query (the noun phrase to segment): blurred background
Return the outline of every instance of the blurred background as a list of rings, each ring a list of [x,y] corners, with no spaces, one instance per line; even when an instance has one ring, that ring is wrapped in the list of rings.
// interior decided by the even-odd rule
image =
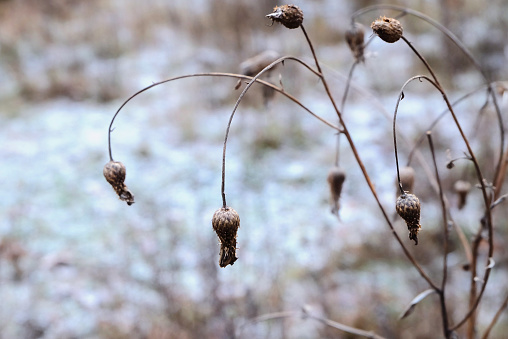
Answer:
[[[342,332],[301,316],[300,310],[389,337],[418,338],[441,335],[438,299],[434,294],[423,301],[408,319],[397,319],[413,297],[428,288],[392,236],[344,139],[340,147],[340,165],[346,172],[339,216],[332,214],[326,177],[335,160],[336,134],[279,93],[272,95],[255,85],[242,102],[233,121],[228,146],[226,186],[227,202],[241,214],[236,264],[223,269],[218,266],[219,242],[211,227],[212,213],[222,205],[220,191],[222,148],[227,122],[238,94],[235,78],[195,77],[155,87],[132,100],[117,117],[112,135],[113,158],[127,166],[127,184],[137,200],[131,207],[120,201],[101,173],[108,158],[107,130],[113,114],[130,95],[150,84],[173,76],[204,72],[240,72],[240,62],[268,49],[283,55],[293,55],[314,64],[301,30],[289,30],[264,18],[278,3],[273,1],[205,0],[142,1],[120,0],[4,0],[0,4],[0,181],[3,194],[0,204],[0,338],[351,338]],[[343,115],[387,212],[393,212],[396,194],[391,117],[401,85],[411,76],[427,72],[403,42],[388,45],[375,36],[364,52],[366,61],[356,67]],[[472,92],[456,109],[487,176],[491,181],[499,150],[499,126],[480,73],[467,58],[436,29],[410,15],[400,18],[406,36],[435,69],[452,101]],[[391,2],[428,14],[456,34],[479,61],[495,86],[504,117],[507,121],[508,39],[508,1],[432,0]],[[294,1],[305,13],[304,25],[313,42],[337,102],[342,98],[348,73],[355,60],[343,38],[353,12],[378,1]],[[418,247],[408,240],[405,222],[393,216],[398,233],[429,275],[439,282],[442,265],[442,227],[438,196],[429,184],[424,165],[431,166],[427,143],[420,145],[420,159],[412,162],[416,175],[414,190],[422,202],[422,230]],[[459,160],[451,171],[445,164],[467,150],[448,116],[433,129],[439,168],[454,219],[469,239],[476,233],[482,213],[481,192],[473,188],[465,207],[459,211],[453,185],[458,178],[476,184],[470,163]],[[414,83],[407,88],[398,116],[400,162],[404,165],[416,140],[446,107],[439,94],[426,84]],[[320,83],[309,71],[288,60],[266,78],[297,97],[314,112],[336,124],[336,117]],[[496,265],[480,308],[479,329],[481,334],[506,296],[508,210],[505,202],[496,209]],[[457,322],[467,309],[470,273],[462,268],[467,261],[455,231],[451,235],[448,305],[451,318]],[[375,10],[356,18],[366,27],[365,40],[371,37],[370,23],[380,15],[395,16],[397,11]],[[508,319],[505,313],[492,333],[495,339],[508,331]],[[283,318],[252,322],[256,317],[284,311]]]

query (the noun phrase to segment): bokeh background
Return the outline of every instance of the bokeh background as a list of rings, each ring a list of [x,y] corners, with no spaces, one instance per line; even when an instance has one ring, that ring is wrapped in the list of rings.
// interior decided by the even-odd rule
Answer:
[[[350,338],[346,334],[300,315],[300,310],[393,338],[426,338],[441,335],[437,296],[429,296],[407,319],[397,319],[414,296],[428,288],[392,236],[344,139],[340,147],[340,163],[347,173],[341,200],[340,219],[331,213],[326,177],[335,160],[336,134],[279,93],[269,99],[259,86],[254,86],[242,102],[230,130],[226,174],[227,203],[240,213],[238,262],[221,270],[218,266],[218,241],[210,225],[213,212],[221,206],[220,186],[222,146],[227,122],[239,91],[234,89],[237,80],[226,78],[192,78],[156,87],[133,99],[117,117],[112,135],[113,157],[127,166],[127,184],[137,200],[131,207],[120,201],[101,173],[108,158],[107,130],[112,116],[125,99],[142,88],[169,77],[198,72],[240,72],[240,62],[267,49],[314,63],[301,30],[288,30],[264,17],[278,4],[273,1],[205,0],[139,1],[123,0],[6,0],[0,1],[0,252],[0,338],[148,338]],[[404,43],[387,44],[375,37],[366,49],[366,62],[356,67],[344,116],[385,208],[392,214],[396,192],[391,117],[401,85],[411,76],[426,72]],[[429,61],[453,100],[477,90],[456,108],[489,179],[492,175],[499,148],[499,124],[485,91],[483,78],[462,53],[428,24],[409,16],[401,18],[406,36]],[[444,24],[465,43],[493,81],[508,81],[508,2],[500,0],[393,1],[425,13]],[[314,44],[336,98],[340,101],[353,58],[343,38],[353,12],[378,1],[295,1],[305,12],[304,24]],[[421,160],[412,164],[416,171],[415,191],[422,201],[422,226],[419,245],[414,247],[407,237],[405,224],[396,218],[396,229],[432,279],[441,279],[442,235],[438,195],[430,188],[424,167],[432,164],[426,143],[421,144]],[[448,159],[462,156],[465,147],[448,117],[433,129],[438,152],[438,164],[454,218],[470,239],[476,232],[482,213],[481,194],[474,188],[464,209],[458,210],[452,188],[457,179],[474,180],[468,161],[457,162],[454,170],[445,169]],[[446,106],[429,85],[414,83],[406,90],[399,112],[400,160],[404,164],[414,143]],[[293,94],[315,112],[333,122],[337,119],[320,83],[311,73],[288,60],[266,78]],[[488,325],[507,292],[506,243],[508,214],[505,202],[496,210],[496,265],[479,312],[479,332]],[[459,321],[467,308],[470,273],[461,268],[467,260],[455,233],[451,235],[448,305],[451,318]],[[368,25],[380,15],[397,16],[396,11],[372,11],[357,19],[366,26],[366,39],[372,36]],[[505,121],[508,99],[504,82],[495,84]],[[503,314],[492,336],[500,339],[508,329],[508,317]],[[258,316],[284,311],[285,318],[264,320]]]

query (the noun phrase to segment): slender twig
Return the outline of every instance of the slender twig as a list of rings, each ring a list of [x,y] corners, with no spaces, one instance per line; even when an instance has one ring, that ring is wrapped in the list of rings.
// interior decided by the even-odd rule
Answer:
[[[421,12],[407,8],[403,6],[386,4],[380,4],[378,5],[369,6],[359,10],[352,14],[352,20],[359,16],[374,10],[383,9],[387,9],[399,11],[403,13],[412,15],[430,24],[440,31],[458,47],[474,65],[481,74],[492,98],[498,121],[500,136],[499,159],[497,163],[493,182],[499,182],[499,177],[504,175],[502,168],[502,162],[505,146],[505,131],[503,119],[501,112],[494,89],[493,85],[487,74],[480,64],[460,39],[448,29],[435,20]],[[429,69],[432,74],[433,72]]]
[[[353,335],[364,337],[372,339],[385,339],[385,338],[371,331],[367,331],[352,327],[326,318],[311,314],[309,312],[304,306],[300,311],[289,311],[277,312],[266,314],[256,317],[241,325],[239,329],[240,334],[242,332],[244,327],[248,325],[271,320],[299,317],[303,319],[310,319],[318,321],[328,326]]]
[[[459,122],[448,98],[444,90],[440,84],[431,67],[425,59],[403,35],[401,38],[419,58],[433,77],[433,81],[427,78],[441,94],[448,107],[457,128],[468,150],[468,152],[474,165],[478,181],[481,187],[483,197],[485,206],[485,220],[489,235],[489,240],[488,261],[490,261],[493,255],[493,232],[492,217],[490,209],[490,198],[487,193],[485,181],[478,162],[467,137],[464,132]],[[487,268],[484,275],[482,287],[478,296],[464,318],[450,330],[454,330],[461,326],[474,312],[480,301],[483,296],[490,274],[491,269]],[[474,255],[473,257],[473,265],[475,264]],[[474,283],[474,277],[472,277],[472,283]],[[474,299],[475,295],[471,295],[472,299]]]
[[[305,36],[316,64],[318,71],[321,75],[320,77],[326,92],[338,116],[343,129],[342,132],[345,136],[351,148],[351,150],[360,168],[368,186],[382,213],[384,218],[397,241],[400,245],[404,253],[411,263],[417,270],[424,280],[433,288],[437,288],[430,278],[423,270],[408,250],[395,230],[391,221],[378,196],[374,186],[361,159],[347,127],[345,124],[340,111],[337,106],[329,88],[326,80],[322,71],[311,41],[303,25],[300,25],[301,28]]]
[[[508,305],[508,295],[507,295],[504,300],[504,301],[497,312],[496,313],[493,319],[486,330],[483,336],[482,335],[482,339],[486,339],[488,338],[493,327],[494,327],[498,320],[501,315],[504,311]]]
[[[443,325],[443,329],[445,337],[448,338],[450,337],[450,332],[448,329],[448,316],[446,306],[446,300],[445,296],[447,276],[448,241],[449,237],[448,222],[446,205],[445,203],[443,190],[440,178],[435,154],[435,150],[432,138],[432,135],[430,131],[427,131],[427,136],[430,148],[434,166],[436,178],[439,188],[439,194],[441,205],[442,214],[443,220],[443,231],[444,235],[443,244],[443,275],[442,280],[441,287],[440,291],[437,291],[439,295],[442,315]]]
[[[108,148],[110,160],[113,160],[111,144],[111,133],[114,129],[112,126],[117,116],[127,103],[142,93],[154,87],[176,80],[195,77],[228,77],[252,81],[253,77],[239,74],[215,72],[211,72],[207,73],[201,73],[191,74],[169,78],[159,82],[154,83],[142,89],[135,93],[130,97],[121,105],[112,118],[108,131]],[[263,80],[257,79],[254,81],[272,89],[278,92],[297,104],[314,117],[335,130],[340,131],[340,128],[331,123],[314,113],[300,102],[300,101],[290,94],[284,91],[283,89]]]

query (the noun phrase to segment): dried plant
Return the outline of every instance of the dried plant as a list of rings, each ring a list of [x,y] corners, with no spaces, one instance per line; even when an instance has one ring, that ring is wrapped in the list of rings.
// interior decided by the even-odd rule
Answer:
[[[215,212],[212,218],[212,226],[220,241],[219,266],[224,268],[237,262],[237,234],[240,224],[239,214],[226,203],[225,185],[226,181],[226,151],[231,124],[240,103],[253,84],[257,83],[280,93],[338,133],[335,165],[327,177],[334,214],[338,212],[346,174],[339,164],[340,138],[344,138],[376,203],[389,230],[405,256],[429,289],[419,294],[410,305],[411,311],[427,296],[436,293],[439,297],[439,308],[442,321],[441,333],[446,338],[453,338],[467,322],[467,338],[474,338],[477,332],[478,306],[484,295],[494,263],[494,226],[493,211],[506,197],[501,192],[507,165],[508,152],[505,151],[504,124],[492,82],[472,55],[454,34],[432,19],[422,13],[399,6],[387,5],[370,6],[352,14],[352,27],[346,32],[345,39],[353,53],[354,62],[349,75],[341,106],[337,105],[311,40],[303,24],[303,11],[296,5],[276,6],[266,17],[290,29],[301,29],[315,64],[312,66],[293,56],[280,56],[275,51],[246,61],[242,66],[241,74],[219,73],[203,73],[180,76],[157,82],[137,92],[125,101],[114,115],[108,130],[108,142],[110,162],[104,167],[104,175],[121,199],[131,205],[135,200],[125,185],[125,168],[121,163],[113,161],[111,146],[111,136],[113,122],[123,107],[134,97],[156,86],[183,78],[208,76],[215,77],[232,77],[248,83],[239,96],[230,116],[226,129],[223,146],[221,191],[222,207]],[[407,246],[407,240],[402,240],[382,203],[344,118],[344,108],[351,78],[356,65],[365,61],[364,52],[367,45],[364,41],[364,30],[357,21],[359,17],[372,11],[389,9],[401,12],[397,18],[382,16],[370,25],[375,35],[387,43],[404,43],[423,65],[427,73],[411,76],[402,86],[396,101],[393,117],[393,147],[395,158],[394,172],[397,176],[398,197],[395,202],[395,210],[405,222],[409,231],[409,239],[414,241],[416,246],[419,242],[418,235],[425,234],[426,229],[421,230],[420,219],[425,219],[426,208],[421,209],[422,205],[439,203],[443,220],[442,249],[443,254],[442,275],[440,280],[425,270]],[[500,131],[499,155],[495,162],[495,168],[492,180],[488,180],[484,175],[484,170],[456,113],[455,105],[464,98],[452,103],[430,64],[404,34],[404,30],[399,18],[410,15],[430,23],[457,45],[479,70],[484,78],[489,97],[494,106]],[[440,176],[436,153],[431,130],[445,114],[453,119],[452,128],[458,133],[466,150],[465,158],[471,165],[482,200],[482,217],[478,224],[478,232],[470,244],[459,226],[455,225],[456,234],[450,232],[453,217]],[[416,142],[410,153],[407,166],[399,168],[397,116],[399,106],[404,98],[406,86],[415,81],[429,85],[440,94],[448,110],[433,121],[425,135]],[[297,99],[280,87],[259,78],[284,61],[293,61],[305,68],[318,78],[338,120],[337,126],[329,122],[307,108]],[[471,275],[469,280],[470,288],[469,299],[466,305],[452,315],[449,311],[451,303],[447,298],[449,239],[456,236],[461,240]],[[437,196],[434,202],[418,199],[414,185],[416,173],[415,166],[410,166],[410,160],[426,135],[430,149],[430,159],[421,156],[426,167],[428,179]],[[339,330],[360,336],[382,338],[378,335],[313,315],[304,310],[303,315]],[[459,209],[463,208],[472,185],[468,182],[457,181],[454,188],[459,196]],[[293,316],[291,312],[256,318],[254,322]],[[428,238],[421,236],[419,251],[430,251]],[[499,317],[497,313],[486,332],[487,336]],[[479,265],[479,257],[488,259],[483,267]],[[403,318],[407,318],[412,313],[405,311]],[[432,163],[434,171],[430,170],[428,163]],[[500,310],[506,307],[506,300]],[[437,336],[436,329],[431,335]],[[487,245],[480,247],[481,241]],[[455,319],[460,312],[460,320]],[[496,183],[495,188],[490,182]]]

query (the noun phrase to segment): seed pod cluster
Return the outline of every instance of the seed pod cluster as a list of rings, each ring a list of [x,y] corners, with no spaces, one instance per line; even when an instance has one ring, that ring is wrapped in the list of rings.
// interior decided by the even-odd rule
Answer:
[[[111,160],[104,166],[103,171],[104,176],[109,183],[110,183],[117,194],[119,196],[120,200],[125,201],[128,205],[132,205],[134,202],[134,195],[129,191],[128,187],[124,183],[126,175],[126,169],[124,165],[120,162],[115,161]]]
[[[290,29],[295,29],[301,26],[303,19],[303,11],[299,7],[295,5],[289,4],[290,5],[276,6],[271,14],[265,15],[273,21],[280,23],[286,27]]]
[[[332,213],[336,215],[339,211],[339,206],[340,208],[339,201],[344,181],[345,181],[346,174],[344,170],[338,166],[334,166],[329,172],[327,179],[329,185],[332,204]]]
[[[419,231],[421,227],[420,222],[420,203],[418,198],[414,194],[410,194],[406,192],[399,196],[396,201],[396,210],[399,215],[405,220],[409,231],[409,239],[415,241],[415,245],[419,244],[417,236]]]
[[[225,267],[228,265],[233,265],[237,259],[236,254],[236,245],[237,231],[240,226],[240,218],[238,213],[232,208],[227,206],[219,209],[214,213],[212,220],[212,226],[220,241],[221,246],[219,256],[219,267]]]
[[[364,62],[364,38],[365,30],[362,24],[354,22],[351,28],[346,31],[345,36],[347,43],[353,54],[357,62]]]
[[[377,19],[371,24],[371,28],[373,29],[374,33],[378,35],[382,40],[389,43],[393,43],[397,41],[401,38],[403,34],[403,30],[402,26],[399,21],[395,19],[383,16]]]
[[[454,187],[455,192],[458,194],[458,206],[459,210],[463,208],[465,205],[467,201],[467,196],[469,193],[471,189],[471,185],[468,181],[459,180],[455,182]]]

